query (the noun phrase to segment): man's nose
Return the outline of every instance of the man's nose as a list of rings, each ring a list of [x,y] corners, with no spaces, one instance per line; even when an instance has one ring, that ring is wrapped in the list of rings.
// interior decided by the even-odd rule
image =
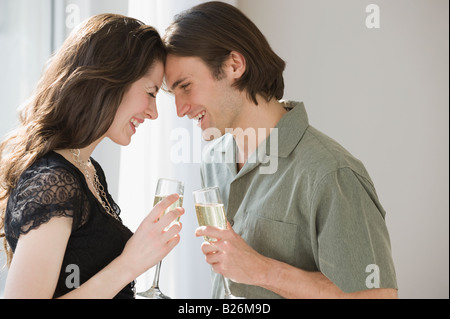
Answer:
[[[181,118],[185,116],[186,116],[190,109],[191,108],[190,105],[186,100],[176,97],[175,100],[177,111],[177,115]]]

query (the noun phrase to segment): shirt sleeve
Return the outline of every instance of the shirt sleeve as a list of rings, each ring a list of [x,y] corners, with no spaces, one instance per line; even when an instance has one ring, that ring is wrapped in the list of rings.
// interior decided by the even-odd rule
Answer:
[[[395,271],[392,258],[390,240],[385,221],[385,212],[381,205],[371,182],[348,168],[343,168],[326,175],[318,186],[312,201],[312,214],[316,223],[317,239],[317,253],[319,270],[345,292],[352,292],[376,288],[397,288]]]
[[[86,212],[87,204],[85,197],[82,192],[79,181],[75,178],[73,174],[64,168],[41,168],[37,170],[28,171],[20,180],[16,188],[10,197],[8,204],[6,220],[9,230],[10,236],[17,240],[22,234],[26,234],[51,220],[54,217],[68,217],[73,219],[72,224],[72,229],[77,229],[83,222],[86,217],[85,210]]]

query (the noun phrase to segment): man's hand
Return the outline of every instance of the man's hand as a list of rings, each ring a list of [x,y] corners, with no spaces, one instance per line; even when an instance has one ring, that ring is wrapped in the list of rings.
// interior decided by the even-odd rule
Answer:
[[[258,253],[253,249],[234,231],[228,222],[228,230],[220,229],[216,227],[208,226],[199,227],[196,231],[196,237],[207,236],[217,240],[210,242],[204,242],[201,248],[206,257],[206,261],[210,264],[215,272],[223,275],[234,282],[251,285],[260,285],[266,275],[267,269],[265,260],[266,258]]]

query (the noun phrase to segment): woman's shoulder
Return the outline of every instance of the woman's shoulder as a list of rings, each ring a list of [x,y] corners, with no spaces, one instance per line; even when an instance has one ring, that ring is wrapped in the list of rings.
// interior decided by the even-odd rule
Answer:
[[[16,187],[11,196],[16,198],[16,202],[36,200],[46,204],[62,204],[71,200],[78,200],[83,192],[82,173],[78,170],[62,156],[54,152],[50,152],[41,158],[37,160],[27,169],[24,172],[20,178]]]
[[[81,172],[77,169],[61,155],[52,152],[35,161],[22,175],[19,180],[15,189],[11,194],[10,198],[16,207],[34,205],[38,207],[55,208],[61,209],[66,208],[72,208],[80,205],[80,202],[84,202],[86,190],[82,180],[83,176]]]
[[[35,161],[22,175],[16,187],[11,194],[8,201],[6,212],[6,220],[9,226],[9,236],[17,239],[21,234],[25,234],[34,229],[47,222],[54,217],[68,217],[73,218],[73,229],[80,227],[86,220],[89,209],[89,205],[85,191],[83,188],[79,175],[83,176],[81,172],[77,173],[76,168],[70,166],[72,165],[61,156],[55,153],[50,153]]]
[[[30,182],[36,183],[47,182],[58,185],[67,184],[71,184],[79,187],[81,174],[75,167],[62,156],[54,152],[49,152],[49,153],[38,159],[28,168],[24,172],[19,180],[18,186],[24,183],[28,184]]]

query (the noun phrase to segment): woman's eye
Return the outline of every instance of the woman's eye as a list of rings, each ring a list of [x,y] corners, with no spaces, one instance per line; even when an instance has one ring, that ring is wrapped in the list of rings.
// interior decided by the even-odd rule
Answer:
[[[186,83],[188,84],[181,85],[181,87],[184,91],[185,90],[190,86],[190,83]]]
[[[148,93],[152,98],[156,98],[156,94],[152,93]]]

